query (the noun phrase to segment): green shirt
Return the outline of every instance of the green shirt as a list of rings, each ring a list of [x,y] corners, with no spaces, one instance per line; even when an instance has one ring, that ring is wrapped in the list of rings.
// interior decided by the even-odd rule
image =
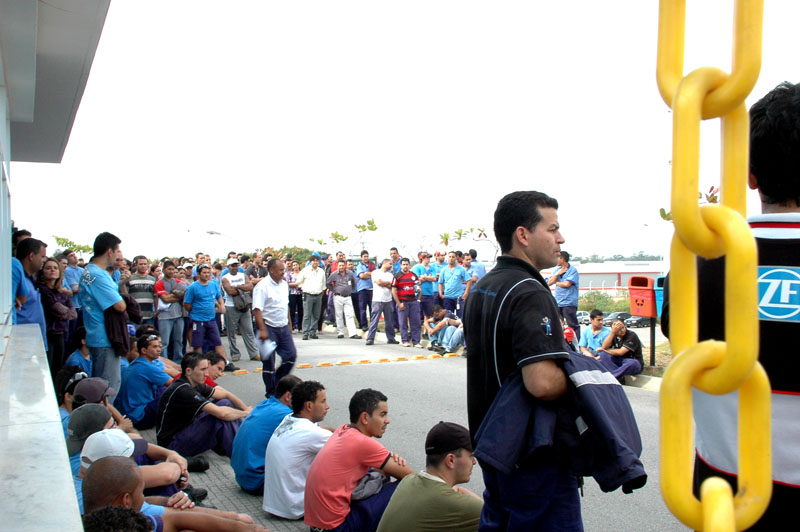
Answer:
[[[478,530],[483,501],[475,497],[457,492],[443,481],[423,472],[408,475],[402,480],[394,492],[378,526],[377,532],[429,532],[440,531],[469,532]]]

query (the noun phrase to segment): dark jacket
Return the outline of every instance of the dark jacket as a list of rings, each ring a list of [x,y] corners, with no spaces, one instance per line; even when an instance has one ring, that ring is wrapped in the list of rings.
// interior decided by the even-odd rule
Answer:
[[[141,313],[138,303],[128,294],[120,294],[125,302],[127,307],[126,311],[120,312],[111,307],[107,308],[104,312],[104,316],[105,328],[109,341],[117,356],[124,356],[130,351],[130,342],[128,328],[128,321],[138,324],[142,322]]]

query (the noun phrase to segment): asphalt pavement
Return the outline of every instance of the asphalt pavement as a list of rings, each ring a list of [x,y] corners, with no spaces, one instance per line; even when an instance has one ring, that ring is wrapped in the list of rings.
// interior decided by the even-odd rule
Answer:
[[[301,341],[299,334],[294,337],[298,352],[296,375],[305,380],[318,380],[325,386],[331,408],[323,424],[337,426],[348,422],[347,406],[353,393],[362,388],[378,389],[388,397],[390,425],[380,443],[403,456],[415,471],[424,469],[424,441],[427,431],[441,419],[467,425],[466,398],[466,358],[456,355],[427,359],[433,353],[425,349],[386,344],[385,335],[379,333],[374,345],[366,346],[364,340],[336,339],[336,332],[325,332],[316,340]],[[647,486],[627,496],[620,491],[604,494],[592,479],[586,479],[582,507],[585,529],[618,532],[687,530],[666,509],[658,489],[658,392],[626,385],[626,391],[638,422],[644,445],[642,460],[649,476]],[[208,488],[208,503],[221,509],[245,512],[271,530],[309,530],[301,521],[288,521],[270,516],[261,510],[261,498],[246,494],[238,488],[227,458],[219,457],[210,451],[205,454],[213,464],[210,471],[192,475],[192,485]],[[218,384],[231,391],[252,406],[265,398],[263,384],[259,373],[260,363],[242,359],[238,364],[246,373],[220,377]],[[484,489],[480,467],[476,466],[467,488],[480,494]],[[240,347],[244,353],[243,343],[239,337]]]

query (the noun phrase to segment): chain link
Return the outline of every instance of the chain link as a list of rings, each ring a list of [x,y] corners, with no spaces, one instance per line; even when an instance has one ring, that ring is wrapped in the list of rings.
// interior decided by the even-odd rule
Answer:
[[[770,383],[758,360],[757,258],[755,241],[745,220],[749,122],[744,100],[754,86],[760,69],[763,0],[736,0],[732,74],[710,67],[702,67],[683,77],[683,61],[685,26],[685,0],[660,0],[657,81],[662,98],[673,110],[673,147],[671,205],[675,230],[671,248],[670,292],[671,312],[670,340],[675,357],[665,375],[661,390],[661,488],[667,506],[684,524],[696,530],[720,532],[746,529],[756,522],[765,511],[771,495]],[[716,395],[739,391],[738,438],[738,492],[734,495],[726,481],[714,476],[703,482],[700,502],[693,494],[692,387]],[[725,291],[725,318],[726,342],[712,341],[698,342],[698,303],[697,256],[713,258],[726,256]],[[698,206],[700,120],[719,117],[722,122],[722,162],[721,205]]]

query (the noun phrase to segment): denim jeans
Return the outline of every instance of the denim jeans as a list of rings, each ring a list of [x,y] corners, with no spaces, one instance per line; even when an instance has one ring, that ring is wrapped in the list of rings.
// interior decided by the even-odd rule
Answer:
[[[398,307],[401,336],[403,343],[409,342],[415,345],[420,343],[421,326],[420,319],[420,303],[415,300],[411,301],[406,301],[402,302],[406,310],[402,310]],[[410,336],[409,333],[409,321],[410,323]]]
[[[109,347],[95,347],[89,346],[89,349],[93,365],[93,377],[98,377],[106,380],[110,388],[115,391],[113,396],[109,395],[109,404],[112,404],[120,387],[121,380],[120,369],[120,361],[113,348]]]
[[[392,316],[393,302],[381,302],[373,300],[371,311],[369,330],[367,337],[367,341],[374,341],[375,335],[376,335],[381,314],[383,313],[385,329],[387,340],[394,340],[395,334],[395,330],[392,323]]]
[[[166,351],[163,355],[179,364],[183,356],[183,340],[184,320],[183,316],[178,318],[168,319],[163,318],[159,320],[159,331],[162,338],[163,345]]]

